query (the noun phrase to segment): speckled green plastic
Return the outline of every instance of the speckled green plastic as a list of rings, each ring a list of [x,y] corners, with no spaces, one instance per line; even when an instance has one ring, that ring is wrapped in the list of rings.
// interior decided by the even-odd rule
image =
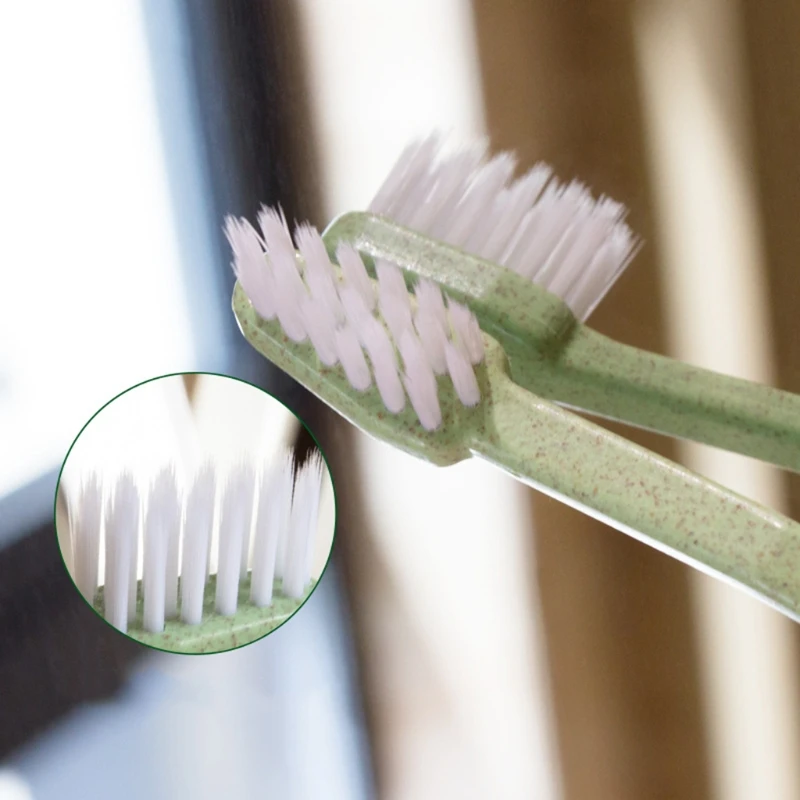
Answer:
[[[370,259],[385,258],[405,268],[410,281],[420,275],[438,282],[450,296],[469,305],[484,330],[501,344],[508,358],[511,377],[520,386],[556,403],[664,434],[704,443],[763,460],[800,473],[800,395],[705,370],[616,342],[579,323],[561,299],[502,266],[487,262],[373,215],[355,212],[338,217],[325,232],[325,240],[332,255],[339,241],[349,242]]]
[[[349,215],[338,220],[324,235],[331,253],[339,241],[349,241],[366,256],[387,258],[405,268],[411,284],[415,275],[438,281],[452,297],[468,302],[480,321],[486,345],[486,359],[476,369],[482,400],[475,408],[465,408],[456,397],[448,377],[438,379],[443,421],[438,431],[425,432],[409,405],[398,415],[389,414],[374,386],[362,394],[353,389],[340,367],[324,368],[311,345],[288,341],[277,321],[265,321],[255,311],[238,283],[233,294],[233,310],[243,334],[252,346],[364,432],[416,456],[444,467],[474,455],[488,460],[520,480],[687,563],[736,584],[800,621],[800,524],[735,493],[598,426],[533,393],[538,366],[559,356],[579,325],[565,304],[509,271],[366,215]],[[764,436],[741,439],[751,444]]]
[[[215,597],[216,575],[211,575],[205,590],[202,622],[197,625],[188,625],[177,619],[167,619],[163,633],[149,633],[142,628],[143,604],[142,585],[140,580],[137,591],[137,616],[129,626],[126,635],[150,647],[181,654],[208,654],[227,651],[253,642],[267,635],[289,619],[306,601],[317,583],[313,580],[303,596],[298,599],[283,596],[280,580],[275,582],[272,606],[262,608],[256,607],[249,601],[250,577],[240,582],[237,613],[231,616],[222,616],[215,612]],[[101,586],[93,608],[104,617],[103,588]]]

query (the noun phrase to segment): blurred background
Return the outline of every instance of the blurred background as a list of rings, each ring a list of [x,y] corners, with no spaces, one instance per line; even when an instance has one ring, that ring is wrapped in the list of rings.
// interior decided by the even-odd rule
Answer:
[[[800,796],[800,636],[796,625],[754,601],[475,463],[437,470],[364,438],[255,354],[239,335],[228,306],[233,281],[221,225],[225,213],[253,216],[261,203],[281,203],[289,216],[324,226],[337,212],[364,207],[407,140],[438,127],[518,152],[521,170],[539,159],[626,204],[645,247],[590,321],[603,334],[708,367],[800,392],[800,173],[795,148],[800,125],[800,5],[752,0],[595,0],[592,4],[541,0],[241,0],[78,0],[66,3],[0,5],[0,81],[7,120],[0,139],[3,268],[0,301],[0,799],[209,797],[466,798],[797,800]],[[146,652],[98,622],[74,590],[60,562],[53,524],[53,495],[60,460],[85,421],[113,395],[155,374],[198,369],[226,372],[269,389],[308,422],[330,460],[339,513],[332,567],[300,614],[269,638],[234,653],[194,658]],[[753,461],[615,426],[616,431],[800,519],[800,480]]]

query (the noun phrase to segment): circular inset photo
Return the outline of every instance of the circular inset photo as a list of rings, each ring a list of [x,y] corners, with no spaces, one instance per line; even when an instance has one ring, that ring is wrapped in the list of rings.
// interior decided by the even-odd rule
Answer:
[[[97,614],[122,633],[146,645],[175,653],[218,653],[257,641],[291,618],[311,595],[326,566],[332,549],[335,521],[335,500],[330,472],[311,432],[284,404],[250,383],[216,374],[188,373],[159,377],[135,386],[106,403],[84,426],[68,451],[59,478],[56,497],[56,528],[62,557],[78,591]]]

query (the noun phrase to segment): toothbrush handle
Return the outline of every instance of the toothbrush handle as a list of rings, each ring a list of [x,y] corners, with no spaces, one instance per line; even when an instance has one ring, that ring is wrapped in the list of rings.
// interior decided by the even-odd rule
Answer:
[[[488,460],[529,485],[691,565],[744,587],[794,619],[800,620],[800,524],[758,504],[532,394],[506,378],[493,385],[491,416],[471,448],[474,455]]]
[[[552,360],[539,362],[526,385],[537,394],[589,412],[676,437],[696,441],[757,458],[800,473],[800,396],[752,382],[717,373],[618,343],[584,326],[580,326],[565,349]]]

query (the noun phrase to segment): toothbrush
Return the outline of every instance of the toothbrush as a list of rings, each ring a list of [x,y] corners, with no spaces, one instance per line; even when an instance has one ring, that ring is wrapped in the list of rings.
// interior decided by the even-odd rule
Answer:
[[[193,479],[184,501],[172,466],[163,468],[146,488],[139,485],[130,473],[123,473],[107,488],[108,500],[103,504],[103,486],[97,474],[87,476],[71,514],[71,542],[75,584],[83,596],[111,625],[144,644],[170,652],[207,653],[228,650],[259,639],[288,619],[306,600],[317,583],[311,576],[324,462],[316,451],[295,473],[294,456],[288,452],[258,474],[251,462],[238,463],[229,473],[222,488],[219,509],[215,510],[216,487],[221,478],[211,462],[205,464]],[[217,572],[210,573],[214,516],[218,516]],[[138,552],[141,545],[142,579],[137,581]],[[100,544],[105,543],[105,559],[101,569]]]
[[[623,220],[623,207],[605,198],[595,202],[580,184],[558,185],[542,164],[509,185],[514,160],[506,154],[485,163],[481,151],[468,150],[443,159],[436,136],[407,149],[366,213],[348,213],[333,222],[322,237],[311,226],[297,226],[294,243],[280,211],[262,209],[258,232],[247,220],[226,220],[236,277],[232,308],[245,338],[259,351],[364,432],[442,467],[472,456],[484,458],[537,489],[698,568],[736,584],[795,619],[800,618],[800,525],[570,412],[565,405],[764,458],[794,470],[800,469],[800,399],[787,393],[710,373],[605,340],[581,324],[632,258],[638,244]]]

